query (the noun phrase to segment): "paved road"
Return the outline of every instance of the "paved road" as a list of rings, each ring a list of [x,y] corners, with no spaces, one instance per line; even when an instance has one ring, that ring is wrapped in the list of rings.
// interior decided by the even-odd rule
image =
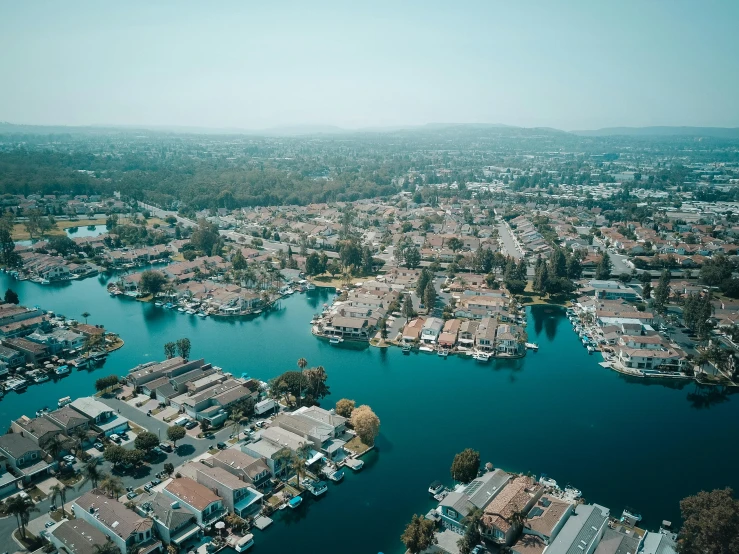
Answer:
[[[505,222],[498,224],[499,237],[503,245],[505,251],[504,254],[512,256],[517,260],[522,257],[522,253],[518,249],[516,242],[512,235],[510,228]]]
[[[169,216],[175,217],[180,224],[185,227],[195,227],[197,223],[189,219],[179,216],[177,212],[165,210],[155,207],[155,206],[146,204],[142,202],[139,202],[139,206],[148,210],[155,216],[161,218],[159,219],[164,219]]]

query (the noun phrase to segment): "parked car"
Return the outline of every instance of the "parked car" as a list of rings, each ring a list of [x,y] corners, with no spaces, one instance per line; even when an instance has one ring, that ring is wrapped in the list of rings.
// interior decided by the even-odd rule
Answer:
[[[121,437],[117,434],[113,434],[110,436],[110,440],[117,444],[120,444],[122,441]]]
[[[129,500],[133,499],[134,498],[139,495],[134,491],[131,491],[126,495]]]
[[[194,421],[189,421],[185,426],[185,428],[189,430],[195,428],[198,424],[198,423]]]
[[[94,447],[98,450],[102,452],[104,450],[104,446],[102,442],[95,442],[94,445]]]
[[[226,449],[227,447],[226,443],[222,442],[218,442],[220,443],[217,443],[217,448],[220,449]]]
[[[150,483],[148,483],[143,487],[146,492],[150,492],[153,487]]]
[[[63,459],[64,461],[70,464],[73,464],[76,460],[75,456],[71,455],[67,455],[63,457]]]
[[[167,452],[172,452],[173,448],[171,444],[169,443],[160,443],[159,448],[161,450]]]
[[[46,529],[47,528],[48,528],[52,527],[55,523],[52,521],[50,521],[45,524]]]

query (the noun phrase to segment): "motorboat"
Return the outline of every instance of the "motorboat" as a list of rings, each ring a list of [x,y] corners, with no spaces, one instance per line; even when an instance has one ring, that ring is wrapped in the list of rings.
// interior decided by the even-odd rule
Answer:
[[[189,315],[195,315],[197,312],[193,309],[189,309],[185,312]]]
[[[207,313],[203,312],[199,312],[197,315],[201,318],[205,318],[207,317]]]
[[[557,488],[558,488],[557,481],[548,477],[544,474],[542,474],[539,480],[539,484],[540,484],[546,487]]]
[[[54,368],[54,373],[59,376],[66,375],[70,373],[70,368],[66,365],[62,365],[64,366],[60,366],[55,369]]]
[[[428,346],[420,346],[419,349],[419,351],[424,352],[433,352],[434,350],[432,347]]]
[[[443,348],[439,350],[438,349],[437,354],[438,356],[446,358],[449,354],[449,350],[445,348]]]
[[[153,304],[157,307],[162,307],[164,305],[163,302],[159,301],[157,301]]]
[[[330,338],[329,343],[335,345],[339,344],[343,342],[343,339],[344,338],[335,336]]]
[[[302,501],[303,500],[301,496],[295,496],[289,500],[288,505],[289,508],[294,509],[301,505]]]
[[[34,377],[34,382],[37,383],[42,383],[50,380],[50,378],[47,374],[43,373],[40,373]]]
[[[305,478],[302,483],[304,487],[316,497],[320,496],[327,492],[328,488],[327,484],[323,481],[316,481],[309,478]]]
[[[244,552],[250,548],[254,545],[254,535],[250,533],[245,535],[245,536],[238,540],[234,546],[234,550],[237,552]]]
[[[431,496],[435,496],[440,493],[444,490],[444,486],[442,482],[437,480],[432,482],[428,489],[428,491]]]
[[[28,384],[26,380],[17,377],[9,380],[5,383],[6,390],[22,391],[26,389]]]
[[[591,345],[587,345],[587,348],[588,352],[592,354],[594,351],[595,353],[595,348]]]
[[[525,343],[525,347],[534,351],[538,351],[538,344],[536,343]]]
[[[581,491],[571,486],[567,486],[564,490],[565,494],[573,498],[580,498],[582,495]]]
[[[480,362],[488,362],[491,356],[489,353],[481,352],[475,352],[472,357],[477,361]]]
[[[403,354],[409,354],[411,351],[411,347],[409,344],[405,344],[402,346],[402,350]]]
[[[343,469],[338,470],[331,473],[327,476],[330,480],[336,483],[338,483],[342,481],[345,475]]]

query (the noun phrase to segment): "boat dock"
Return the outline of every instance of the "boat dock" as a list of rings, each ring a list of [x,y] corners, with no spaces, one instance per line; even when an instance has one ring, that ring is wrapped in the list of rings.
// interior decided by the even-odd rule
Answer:
[[[361,470],[364,464],[365,463],[361,460],[354,458],[347,458],[344,460],[344,464],[348,467],[355,471],[357,471]]]
[[[262,530],[266,529],[270,525],[274,522],[272,519],[268,517],[260,515],[254,519],[254,525],[257,529]]]

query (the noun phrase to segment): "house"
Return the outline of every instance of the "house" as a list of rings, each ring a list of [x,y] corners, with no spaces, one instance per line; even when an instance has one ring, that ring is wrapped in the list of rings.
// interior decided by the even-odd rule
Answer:
[[[76,519],[74,520],[64,520],[49,531],[47,536],[49,540],[56,548],[58,552],[66,552],[70,554],[95,554],[99,551],[94,546],[104,544],[109,537],[97,528],[83,519]]]
[[[453,348],[457,341],[457,336],[462,322],[457,319],[448,319],[445,323],[441,333],[438,339],[438,344],[443,347],[448,348]]]
[[[50,421],[56,426],[62,429],[65,434],[70,437],[75,435],[81,430],[89,430],[90,419],[68,405],[51,412],[44,413],[44,417]]]
[[[160,492],[153,492],[148,495],[141,495],[135,498],[135,510],[143,516],[147,517],[153,521],[158,536],[166,543],[180,547],[188,539],[198,534],[200,530],[194,514],[182,507],[177,502],[173,502],[171,498]]]
[[[346,418],[336,415],[317,407],[303,407],[290,414],[280,414],[273,419],[272,427],[277,426],[310,441],[315,451],[323,453],[334,461],[341,458],[345,455],[344,448],[345,442],[339,438],[345,431]]]
[[[42,361],[46,360],[50,356],[48,348],[46,345],[36,343],[32,341],[22,338],[9,338],[3,340],[3,344],[19,352],[24,356],[26,363],[31,363],[35,365]]]
[[[0,455],[4,456],[8,464],[22,480],[24,484],[44,478],[49,474],[51,466],[44,460],[45,454],[43,450],[34,442],[29,438],[17,433],[10,433],[0,436]]]
[[[439,507],[443,527],[460,534],[464,534],[465,526],[465,518],[475,508],[483,510],[507,484],[511,478],[509,474],[497,468],[495,471],[487,473],[471,481],[468,485],[459,487],[454,491],[450,493],[440,502]]]
[[[476,329],[475,338],[475,343],[478,350],[489,352],[494,352],[496,349],[495,343],[496,339],[497,321],[491,318],[487,317],[482,319]]]
[[[203,464],[189,464],[190,467],[195,469],[195,479],[198,483],[207,487],[222,499],[224,505],[228,511],[243,518],[253,514],[261,509],[261,502],[264,495],[253,488],[246,482],[221,467],[209,467]]]
[[[525,344],[519,340],[522,335],[520,330],[516,325],[502,324],[496,328],[496,351],[508,355],[518,355],[522,354],[525,348]]]
[[[4,456],[0,454],[0,498],[2,498],[18,491],[18,483],[21,479],[7,471],[7,461]]]
[[[331,319],[330,325],[325,328],[326,333],[330,335],[359,340],[369,340],[371,331],[374,326],[370,325],[369,319],[365,317],[347,317],[339,315],[335,315]]]
[[[641,554],[677,554],[677,544],[674,535],[660,532],[647,532],[643,540]]]
[[[483,534],[488,538],[496,543],[510,545],[520,529],[511,523],[511,516],[516,513],[528,513],[543,493],[543,487],[535,482],[531,477],[525,475],[517,477],[508,483],[505,487],[488,505],[484,510],[482,521],[484,528]]]
[[[574,552],[581,554],[593,554],[597,547],[607,527],[610,513],[609,509],[597,504],[581,504],[576,506],[573,513],[555,539],[547,548],[547,554],[570,554]]]
[[[24,354],[18,351],[3,345],[0,345],[0,362],[6,364],[8,368],[16,368],[21,366],[25,364],[25,358]]]
[[[164,494],[168,496],[174,500],[182,503],[184,507],[194,514],[197,522],[202,527],[212,524],[223,517],[226,513],[221,496],[220,497],[207,487],[187,477],[181,477],[173,479],[163,490]]]
[[[573,504],[558,499],[548,494],[545,494],[540,497],[535,505],[528,511],[523,530],[524,535],[532,535],[542,539],[544,545],[548,545],[554,540],[574,510]]]
[[[635,290],[616,281],[596,280],[591,280],[588,285],[593,289],[593,293],[596,298],[610,300],[621,299],[629,301],[634,301],[641,300],[641,298]]]
[[[617,526],[606,528],[594,554],[616,554],[632,552],[637,552],[641,543],[641,537],[633,532],[633,530],[628,530],[618,524]]]
[[[245,444],[241,447],[242,452],[253,458],[262,459],[267,466],[272,475],[277,476],[281,474],[285,468],[279,458],[278,453],[284,448],[278,443],[276,444],[267,440],[258,440],[254,442]]]
[[[408,322],[405,326],[402,333],[402,341],[406,343],[412,343],[420,340],[422,330],[425,322],[425,318],[417,318]]]
[[[51,441],[56,437],[63,434],[62,429],[50,421],[42,417],[36,418],[29,418],[26,416],[22,416],[16,420],[11,422],[11,428],[14,432],[30,439],[42,449]]]
[[[244,452],[233,449],[226,449],[220,451],[215,455],[202,461],[206,466],[222,468],[243,481],[258,487],[262,486],[270,477],[270,469],[263,458],[254,457]]]
[[[444,321],[440,318],[430,317],[424,322],[420,338],[421,342],[428,344],[435,344],[439,336],[444,325]]]
[[[117,500],[109,498],[103,490],[93,489],[73,501],[74,514],[77,519],[87,522],[112,540],[121,552],[127,552],[134,547],[138,547],[140,553],[147,553],[161,550],[162,543],[154,536],[154,523],[150,518],[141,516]]]
[[[457,340],[461,346],[470,347],[474,346],[477,329],[480,322],[467,320],[460,324]]]
[[[110,407],[91,397],[84,397],[75,400],[69,405],[82,415],[88,418],[91,426],[94,430],[107,436],[125,431],[129,429],[129,420],[119,415]]]

